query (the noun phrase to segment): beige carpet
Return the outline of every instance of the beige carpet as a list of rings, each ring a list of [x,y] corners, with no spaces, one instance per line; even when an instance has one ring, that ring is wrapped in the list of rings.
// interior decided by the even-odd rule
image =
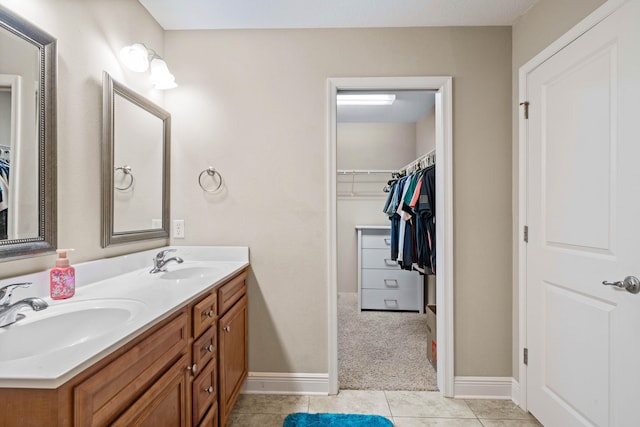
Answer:
[[[357,293],[338,293],[338,343],[339,365],[339,389],[366,390],[437,390],[435,371],[427,359],[426,314],[380,311],[371,311],[357,312]]]

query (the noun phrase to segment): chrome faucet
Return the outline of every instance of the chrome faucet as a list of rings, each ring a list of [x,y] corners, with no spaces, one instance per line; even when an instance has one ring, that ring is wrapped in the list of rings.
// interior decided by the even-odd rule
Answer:
[[[169,262],[174,261],[178,263],[182,263],[183,259],[179,257],[174,257],[165,259],[165,255],[170,252],[176,252],[176,249],[166,249],[168,250],[163,250],[157,253],[153,260],[153,267],[150,273],[152,274],[166,271],[166,266]]]
[[[21,283],[9,285],[0,288],[0,327],[8,326],[25,317],[24,314],[19,313],[22,308],[29,307],[35,311],[39,311],[47,308],[48,304],[40,298],[34,297],[25,298],[12,304],[11,301],[12,291],[17,288],[27,288],[32,285],[29,281],[24,283]]]

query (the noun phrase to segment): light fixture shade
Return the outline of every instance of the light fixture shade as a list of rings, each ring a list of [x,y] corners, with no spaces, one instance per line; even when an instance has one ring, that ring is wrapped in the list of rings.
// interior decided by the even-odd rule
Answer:
[[[121,60],[128,69],[137,72],[145,72],[149,67],[149,53],[146,47],[143,44],[137,43],[121,48],[119,55]]]
[[[162,90],[169,89],[177,87],[174,76],[170,72],[165,61],[158,57],[154,57],[151,61],[150,66],[151,71],[150,80],[152,84],[154,84],[155,89]]]
[[[337,105],[342,106],[366,106],[387,105],[391,105],[395,102],[396,94],[367,93],[362,94],[337,94]]]

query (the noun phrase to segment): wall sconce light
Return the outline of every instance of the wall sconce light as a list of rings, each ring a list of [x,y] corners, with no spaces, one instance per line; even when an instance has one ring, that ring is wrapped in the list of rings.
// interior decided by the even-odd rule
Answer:
[[[119,55],[121,60],[126,67],[135,72],[144,72],[150,69],[150,80],[156,89],[161,90],[169,89],[177,87],[174,76],[170,72],[166,63],[156,52],[151,49],[146,48],[144,44],[136,43],[122,48]]]

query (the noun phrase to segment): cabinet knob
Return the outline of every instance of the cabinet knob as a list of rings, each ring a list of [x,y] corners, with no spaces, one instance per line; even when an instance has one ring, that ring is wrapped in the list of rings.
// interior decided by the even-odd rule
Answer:
[[[204,348],[207,352],[212,353],[214,349],[214,346],[212,344],[208,344],[210,345],[204,347]]]
[[[209,388],[204,388],[204,391],[210,394],[214,393],[213,392],[213,387],[211,386],[207,387]]]
[[[210,310],[206,312],[206,314],[209,318],[213,318],[214,317],[214,313],[213,310]]]
[[[227,333],[229,333],[231,329],[230,326],[225,326],[224,328],[223,326],[223,331]]]
[[[187,371],[189,371],[193,374],[195,375],[198,369],[197,364],[194,363],[192,366],[188,366],[187,369]]]

